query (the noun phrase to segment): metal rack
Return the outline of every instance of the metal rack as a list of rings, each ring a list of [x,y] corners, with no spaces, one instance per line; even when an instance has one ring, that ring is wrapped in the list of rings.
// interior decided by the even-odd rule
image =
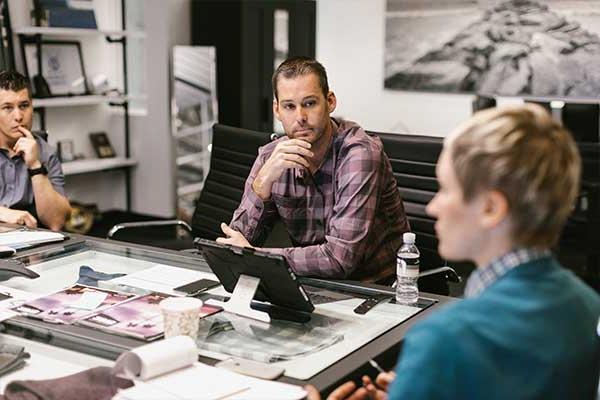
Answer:
[[[210,166],[210,151],[212,139],[212,127],[217,120],[216,75],[216,58],[215,49],[211,47],[189,46],[175,46],[173,56],[173,81],[172,134],[176,155],[177,197],[177,206],[182,218],[191,217],[195,207],[195,202],[202,188]]]
[[[41,48],[42,38],[46,36],[61,37],[104,36],[108,44],[118,44],[122,45],[123,65],[123,89],[121,94],[117,96],[97,95],[78,95],[61,97],[39,98],[34,99],[35,111],[39,113],[41,129],[46,130],[46,109],[50,107],[68,107],[101,104],[107,104],[113,107],[119,107],[123,109],[124,137],[124,153],[123,157],[112,159],[90,159],[64,163],[65,174],[75,174],[88,173],[110,169],[121,169],[125,175],[126,209],[131,211],[131,173],[130,168],[136,165],[137,161],[131,158],[130,149],[130,136],[129,103],[131,97],[128,93],[127,38],[131,37],[136,38],[144,38],[144,32],[127,32],[126,27],[126,0],[121,0],[121,22],[122,30],[104,30],[48,27],[20,27],[13,30],[22,42],[27,41],[36,43],[37,49],[37,69],[41,74],[42,68],[42,56]]]

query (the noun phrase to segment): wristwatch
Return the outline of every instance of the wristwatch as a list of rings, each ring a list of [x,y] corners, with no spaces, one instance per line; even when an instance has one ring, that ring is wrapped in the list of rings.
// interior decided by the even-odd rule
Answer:
[[[30,178],[34,176],[39,174],[46,175],[48,174],[48,171],[46,167],[42,164],[41,167],[33,169],[28,169],[28,173]]]

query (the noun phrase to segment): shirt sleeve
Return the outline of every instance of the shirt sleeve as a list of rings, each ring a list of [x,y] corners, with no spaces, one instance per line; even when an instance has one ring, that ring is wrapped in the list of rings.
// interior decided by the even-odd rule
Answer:
[[[48,178],[53,187],[55,191],[64,196],[65,196],[64,185],[65,187],[65,178],[62,169],[61,163],[55,151],[46,144],[46,150],[48,155],[47,159],[44,163],[48,171]]]
[[[375,217],[381,183],[381,173],[382,163],[381,150],[374,146],[359,142],[348,146],[346,155],[340,153],[340,161],[335,170],[335,179],[333,215],[326,229],[325,243],[303,247],[292,247],[280,249],[264,249],[270,252],[285,256],[293,270],[300,275],[316,276],[332,278],[346,278],[358,267],[369,244],[369,239]]]
[[[252,188],[252,184],[267,158],[267,156],[261,147],[257,158],[245,183],[244,193],[239,206],[235,211],[229,226],[243,234],[250,244],[254,246],[260,246],[265,241],[268,234],[272,228],[274,221],[278,215],[275,205],[271,200],[264,201],[256,194]]]

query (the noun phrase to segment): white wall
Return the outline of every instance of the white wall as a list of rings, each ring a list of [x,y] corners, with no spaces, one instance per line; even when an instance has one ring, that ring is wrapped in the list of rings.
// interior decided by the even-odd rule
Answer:
[[[472,96],[466,95],[434,94],[383,90],[385,31],[385,12],[386,0],[317,0],[317,38],[316,57],[327,69],[330,86],[337,96],[338,106],[335,114],[355,121],[370,130],[443,136],[459,123],[470,115]]]

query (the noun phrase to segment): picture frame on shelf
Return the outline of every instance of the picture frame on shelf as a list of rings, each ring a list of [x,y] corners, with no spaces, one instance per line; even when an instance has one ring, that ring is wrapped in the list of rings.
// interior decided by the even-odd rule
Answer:
[[[35,83],[33,89],[35,97],[48,97],[82,95],[90,94],[85,77],[85,71],[80,42],[76,41],[67,41],[38,39],[26,40],[22,38],[21,45],[23,58],[27,76]],[[38,73],[38,65],[41,61],[41,74]],[[38,61],[38,50],[42,58]]]
[[[68,162],[72,161],[76,159],[74,149],[74,144],[73,140],[65,139],[66,140],[61,140],[57,142],[58,155],[61,162]]]
[[[90,139],[93,147],[99,159],[100,158],[111,158],[116,156],[115,151],[110,142],[106,133],[104,132],[95,132],[89,134]]]

